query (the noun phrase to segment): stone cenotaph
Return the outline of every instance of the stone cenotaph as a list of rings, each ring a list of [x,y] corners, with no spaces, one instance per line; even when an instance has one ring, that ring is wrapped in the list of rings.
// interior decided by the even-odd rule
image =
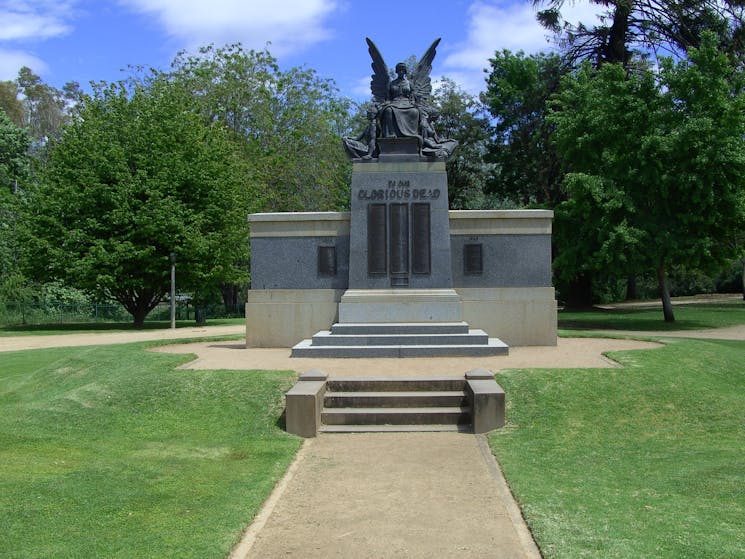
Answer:
[[[293,357],[400,357],[458,355],[470,356],[507,354],[509,345],[556,345],[556,305],[551,280],[551,212],[539,210],[449,211],[446,161],[458,144],[436,133],[437,110],[430,104],[432,63],[440,40],[435,40],[413,69],[397,63],[394,78],[373,41],[367,39],[373,70],[371,85],[373,102],[368,113],[369,124],[357,138],[343,138],[344,146],[352,161],[351,211],[251,215],[251,284],[246,307],[248,347],[293,347]]]

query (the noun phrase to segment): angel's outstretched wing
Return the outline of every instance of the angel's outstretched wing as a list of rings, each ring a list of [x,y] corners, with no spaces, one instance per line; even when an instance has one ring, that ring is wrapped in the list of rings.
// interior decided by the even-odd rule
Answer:
[[[390,80],[390,74],[383,58],[375,44],[368,38],[366,38],[372,62],[371,66],[373,70],[371,78],[371,92],[375,102],[382,103],[386,101],[388,97]]]
[[[432,68],[432,62],[436,54],[436,48],[442,39],[437,38],[424,54],[411,74],[412,89],[417,103],[426,104],[431,94],[432,89],[430,75]]]

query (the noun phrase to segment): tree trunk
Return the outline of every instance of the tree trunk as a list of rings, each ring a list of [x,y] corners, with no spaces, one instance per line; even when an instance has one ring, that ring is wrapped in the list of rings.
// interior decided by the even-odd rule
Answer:
[[[150,309],[138,309],[132,313],[133,319],[133,327],[136,329],[142,329],[144,326],[144,322],[147,315]]]
[[[584,309],[592,307],[593,303],[592,290],[592,276],[586,272],[578,275],[569,282],[565,299],[565,303],[568,308]]]
[[[621,63],[624,67],[628,67],[630,58],[630,54],[627,48],[627,39],[632,3],[630,0],[615,1],[615,10],[613,16],[613,20],[607,42],[603,50],[603,62],[614,63]]]
[[[140,292],[130,289],[112,293],[115,299],[124,306],[127,311],[133,316],[133,327],[139,329],[143,328],[145,320],[148,314],[158,303],[163,297],[167,290],[166,289],[158,291],[144,290]]]
[[[226,313],[232,313],[237,310],[240,290],[240,286],[233,284],[221,284],[221,292]]]
[[[662,302],[664,320],[667,322],[674,322],[675,320],[670,295],[666,272],[664,265],[660,265],[657,270],[658,284]]]
[[[742,285],[743,299],[745,302],[745,257],[743,260],[742,280]]]
[[[627,278],[626,297],[624,298],[628,301],[638,299],[637,292],[637,287],[636,276],[630,274]]]

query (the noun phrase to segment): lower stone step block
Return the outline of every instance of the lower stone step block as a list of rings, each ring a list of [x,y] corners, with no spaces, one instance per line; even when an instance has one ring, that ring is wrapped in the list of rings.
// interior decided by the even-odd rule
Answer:
[[[441,407],[459,407],[468,405],[466,394],[462,391],[409,391],[367,392],[356,391],[344,392],[326,392],[323,405],[327,408],[336,408],[353,407],[370,408]]]
[[[321,414],[321,423],[328,425],[395,425],[448,424],[469,424],[471,420],[469,407],[459,407],[425,408],[324,408]]]

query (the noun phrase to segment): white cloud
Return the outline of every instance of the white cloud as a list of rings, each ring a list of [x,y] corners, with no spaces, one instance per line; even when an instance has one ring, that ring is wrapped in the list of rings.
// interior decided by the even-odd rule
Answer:
[[[562,7],[561,14],[564,20],[575,25],[581,22],[588,26],[595,25],[599,22],[598,14],[607,11],[600,6],[585,1],[571,2]]]
[[[484,81],[483,70],[488,67],[488,61],[496,51],[507,49],[514,52],[521,51],[528,53],[553,50],[555,46],[550,37],[550,33],[536,21],[536,10],[526,0],[475,0],[468,9],[468,29],[466,41],[455,47],[443,62],[449,76],[458,76],[457,82],[465,89],[473,93],[483,89]],[[566,4],[562,11],[567,20],[572,22],[581,21],[591,25],[598,20],[595,16],[599,6],[591,4],[585,0]]]
[[[536,52],[540,50],[546,50],[551,47],[547,42],[547,32],[535,21],[535,12],[528,2],[507,2],[503,1],[489,2],[479,0],[473,3],[468,10],[468,33],[466,41],[445,59],[444,64],[447,67],[477,70],[481,70],[487,66],[488,60],[497,50],[508,49],[514,51],[523,50],[527,52]]]
[[[366,75],[355,80],[349,90],[352,95],[357,98],[365,99],[371,97],[371,79],[370,75]]]
[[[338,5],[337,0],[285,0],[278,4],[265,0],[214,0],[207,2],[200,0],[118,0],[124,5],[144,14],[154,16],[167,33],[189,48],[208,43],[240,42],[248,48],[263,48],[267,42],[271,42],[271,52],[277,56],[323,40],[330,35],[324,24],[325,20]]]
[[[0,1],[0,41],[35,40],[48,38],[63,35],[71,31],[71,27],[68,22],[73,14],[75,2],[71,1],[60,1],[39,0],[35,1]]]
[[[69,22],[75,14],[76,0],[16,0],[10,1],[0,0],[0,43],[13,44],[34,42],[60,36],[71,32],[72,28]],[[29,67],[37,74],[42,74],[48,71],[47,64],[31,53],[17,48],[0,48],[0,80],[13,80],[17,78],[18,70],[23,66]]]
[[[20,51],[0,49],[0,80],[6,81],[11,81],[17,78],[19,69],[24,66],[31,68],[36,75],[44,73],[48,70],[47,66],[43,61],[28,53]]]

